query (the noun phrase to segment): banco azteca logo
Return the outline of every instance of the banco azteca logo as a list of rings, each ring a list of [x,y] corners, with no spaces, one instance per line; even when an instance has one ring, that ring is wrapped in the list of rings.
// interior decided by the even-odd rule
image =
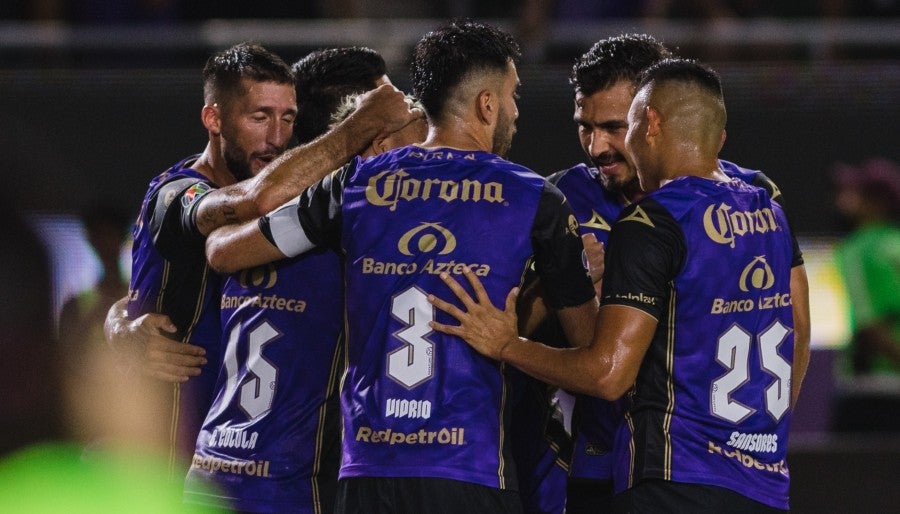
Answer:
[[[739,280],[739,287],[741,291],[748,292],[751,288],[761,290],[770,289],[774,284],[774,274],[771,268],[768,264],[764,256],[757,256],[745,267],[741,273]]]
[[[277,281],[277,272],[273,264],[268,264],[240,271],[238,275],[238,283],[244,288],[257,288],[268,289],[274,286]]]
[[[405,233],[398,242],[398,249],[403,255],[411,256],[415,253],[428,253],[436,251],[440,255],[445,255],[450,253],[456,248],[457,244],[455,236],[447,229],[437,222],[423,222]]]

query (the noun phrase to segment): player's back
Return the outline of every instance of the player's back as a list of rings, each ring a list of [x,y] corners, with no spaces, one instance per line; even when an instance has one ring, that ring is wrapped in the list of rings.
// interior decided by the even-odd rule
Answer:
[[[217,380],[215,398],[201,430],[185,490],[190,501],[211,504],[226,503],[242,511],[308,513],[331,512],[339,458],[339,409],[336,392],[339,375],[344,365],[339,338],[343,323],[342,283],[338,256],[328,249],[318,249],[299,256],[232,274],[225,278],[221,297],[224,361]],[[213,498],[207,494],[207,482],[219,487],[221,494]]]
[[[785,464],[793,351],[792,316],[790,301],[790,274],[793,246],[784,213],[765,191],[736,180],[722,183],[695,177],[679,177],[624,212],[619,223],[640,223],[668,233],[659,240],[681,241],[683,248],[673,260],[674,274],[656,332],[636,382],[633,404],[617,439],[617,453],[629,455],[629,445],[639,453],[618,461],[617,489],[622,489],[621,479],[659,478],[727,487],[762,502],[786,509],[788,476]],[[625,468],[633,464],[634,476]]]
[[[427,294],[449,292],[438,275],[448,273],[459,279],[467,265],[481,278],[493,303],[502,305],[509,290],[519,284],[530,257],[535,253],[530,234],[546,182],[538,175],[486,152],[407,147],[370,159],[353,171],[343,191],[342,247],[346,255],[349,366],[342,395],[345,423],[343,476],[424,476],[450,478],[495,487],[514,487],[512,466],[503,436],[507,414],[503,365],[479,355],[461,339],[431,331],[427,323],[433,319],[450,324],[450,319],[427,303]]]

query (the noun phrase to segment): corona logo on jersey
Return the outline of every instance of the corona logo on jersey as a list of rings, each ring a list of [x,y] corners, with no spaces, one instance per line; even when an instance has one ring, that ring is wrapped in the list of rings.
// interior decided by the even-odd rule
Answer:
[[[365,194],[368,202],[375,206],[386,206],[392,211],[396,210],[397,204],[403,201],[438,199],[448,203],[456,201],[469,202],[477,202],[484,201],[496,203],[503,203],[503,185],[497,182],[485,182],[465,179],[461,181],[445,180],[434,178],[411,178],[408,172],[401,170],[387,170],[373,176],[369,179]]]
[[[241,287],[248,288],[252,287],[268,289],[274,286],[277,281],[277,272],[273,264],[268,264],[240,271],[238,275],[238,281]]]
[[[748,234],[764,233],[781,229],[778,225],[773,211],[769,208],[758,209],[753,211],[740,211],[725,203],[721,203],[717,206],[711,204],[704,213],[703,222],[705,231],[708,237],[713,241],[720,244],[728,244],[731,248],[735,247],[735,239]]]
[[[746,298],[714,298],[710,312],[712,314],[726,314],[736,312],[746,312],[791,306],[791,298],[789,292],[780,293],[776,292],[772,294],[763,295]],[[743,292],[751,293],[769,290],[774,286],[775,278],[774,274],[764,255],[754,257],[742,270],[738,279],[738,289]]]
[[[360,262],[363,274],[386,275],[410,275],[420,273],[440,274],[444,272],[455,275],[462,275],[467,267],[478,276],[484,277],[490,273],[490,266],[486,264],[459,262],[453,259],[445,260],[439,260],[435,258],[429,258],[425,263],[384,261],[369,257],[364,257]],[[457,248],[457,240],[454,234],[438,222],[423,222],[404,233],[398,241],[397,248],[400,254],[410,256],[433,253],[438,256],[451,254]]]

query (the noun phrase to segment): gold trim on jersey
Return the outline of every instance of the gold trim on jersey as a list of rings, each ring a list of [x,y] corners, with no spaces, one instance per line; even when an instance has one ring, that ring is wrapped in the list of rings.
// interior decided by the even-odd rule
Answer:
[[[599,230],[607,231],[611,231],[611,227],[607,221],[598,213],[594,209],[590,212],[592,213],[591,217],[587,222],[581,223],[581,227],[582,226]]]
[[[633,487],[634,483],[635,449],[636,451],[635,440],[635,434],[634,421],[630,410],[627,410],[624,417],[630,431],[629,446],[629,459],[628,482],[627,488]]]
[[[646,213],[640,206],[636,206],[633,212],[627,216],[621,219],[620,222],[629,221],[634,221],[645,224],[652,228],[656,228],[655,227],[650,218]]]
[[[340,369],[346,369],[346,364],[342,367],[345,352],[341,351],[345,343],[346,323],[344,329],[338,336],[331,364],[323,403],[318,410],[318,419],[316,433],[316,440],[313,464],[313,469],[310,480],[315,514],[323,514],[321,492],[319,484],[319,478],[322,466],[326,423],[329,412],[330,401],[333,395],[339,395],[339,388],[343,381],[343,375]],[[340,415],[339,398],[337,409]],[[340,440],[337,444],[343,444]]]
[[[203,270],[197,299],[194,314],[183,338],[182,337],[182,342],[188,343],[191,341],[191,337],[203,310],[205,293],[210,269],[207,263],[203,266]]]
[[[176,470],[178,459],[177,445],[178,441],[178,430],[180,395],[180,384],[175,382],[172,386],[172,400],[168,438],[169,447],[168,450],[168,471],[170,478],[177,479],[176,474]],[[169,261],[164,259],[161,277],[160,292],[157,296],[157,299],[155,308],[156,312],[163,312],[164,304],[164,294],[168,285],[171,269],[171,265]]]
[[[673,451],[671,439],[671,424],[675,407],[674,374],[675,336],[675,316],[676,294],[674,283],[669,282],[670,292],[668,306],[668,316],[666,328],[666,361],[667,383],[667,396],[668,400],[663,423],[663,433],[665,440],[664,463],[664,480],[672,480],[672,455]]]
[[[507,392],[507,388],[505,372],[506,368],[506,363],[502,362],[499,369],[501,381],[501,403],[499,411],[499,435],[498,458],[498,469],[499,489],[507,489],[504,473],[505,465],[504,453],[505,439],[505,428],[504,417],[506,406]]]
[[[169,431],[169,460],[168,465],[170,478],[175,479],[179,478],[176,468],[178,461],[177,442],[178,444],[178,423],[180,418],[179,414],[180,402],[180,396],[181,390],[180,383],[173,383],[173,390],[171,418],[171,423]]]

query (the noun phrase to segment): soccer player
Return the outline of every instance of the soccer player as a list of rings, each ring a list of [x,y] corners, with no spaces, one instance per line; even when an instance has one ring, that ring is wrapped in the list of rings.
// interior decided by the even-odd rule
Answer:
[[[592,343],[585,348],[555,349],[518,337],[514,306],[516,289],[507,298],[504,312],[493,306],[474,274],[465,273],[476,294],[474,300],[449,274],[442,275],[466,310],[430,296],[433,305],[453,315],[462,324],[453,326],[434,321],[429,325],[440,332],[463,337],[485,355],[510,363],[537,377],[567,389],[615,400],[629,390],[632,403],[616,436],[614,448],[615,511],[622,512],[765,512],[787,510],[789,474],[785,460],[791,402],[797,395],[800,381],[792,381],[794,337],[790,292],[793,243],[784,213],[766,191],[729,177],[720,170],[717,156],[723,143],[725,111],[720,82],[714,71],[691,61],[669,58],[646,69],[627,117],[626,149],[633,159],[645,197],[625,208],[612,229],[606,254],[602,302]]]
[[[414,91],[425,107],[430,130],[423,146],[407,146],[352,165],[307,191],[298,200],[252,223],[218,229],[207,240],[207,255],[214,268],[229,272],[307,251],[318,244],[339,248],[345,257],[348,369],[342,384],[343,452],[336,511],[397,513],[522,512],[504,429],[508,417],[503,364],[479,356],[460,339],[433,333],[426,324],[438,315],[426,302],[427,293],[441,286],[439,273],[458,273],[470,268],[481,277],[498,300],[509,287],[517,285],[531,258],[547,287],[547,298],[575,339],[591,323],[597,307],[593,287],[581,259],[583,248],[571,214],[559,192],[535,173],[503,159],[515,132],[518,46],[508,34],[487,25],[457,21],[425,35],[416,46],[413,70]]]
[[[602,243],[607,243],[612,225],[625,207],[643,196],[634,166],[625,147],[626,119],[640,73],[649,66],[672,55],[665,47],[649,35],[630,34],[605,39],[598,42],[575,62],[570,80],[574,88],[575,120],[581,145],[592,166],[580,164],[547,177],[564,193],[571,204],[583,233],[592,234]],[[627,399],[610,402],[587,395],[577,395],[573,418],[575,445],[569,472],[566,508],[568,514],[609,510],[612,496],[612,446],[616,428],[622,417]],[[795,317],[803,321],[795,322],[795,371],[802,378],[809,355],[801,350],[808,347],[809,332],[803,330],[809,324],[808,288],[801,254],[795,239],[795,253],[792,270],[791,298]],[[719,160],[719,167],[725,174],[766,189],[775,201],[783,202],[780,191],[762,172],[744,169],[728,161]],[[566,344],[558,328],[549,323],[542,327],[540,336],[559,345]]]
[[[343,326],[342,279],[339,256],[333,251],[324,248],[298,256],[225,276],[220,304],[223,331],[224,365],[219,370],[213,402],[197,440],[196,448],[185,484],[185,498],[192,503],[229,506],[243,512],[313,513],[332,512],[340,457],[340,435],[337,385],[344,368],[343,345],[338,343]],[[298,105],[312,101],[303,94],[310,88],[333,93],[333,97],[318,95],[316,99],[335,106],[347,91],[357,93],[343,100],[348,104],[336,127],[359,108],[359,94],[377,86],[375,77],[364,67],[351,67],[362,58],[381,57],[369,49],[317,50],[299,62],[317,61],[317,67],[302,67],[304,88],[298,88]],[[423,118],[416,118],[393,133],[377,136],[361,155],[374,155],[385,145],[402,146],[424,140],[427,127]],[[307,126],[307,120],[297,117],[296,126]],[[343,73],[331,73],[335,69],[348,70]],[[330,127],[324,126],[317,138]]]
[[[339,108],[347,96],[354,95],[391,83],[383,57],[377,51],[364,47],[355,46],[322,49],[310,53],[293,64],[292,68],[297,78],[296,88],[298,103],[298,114],[294,132],[299,143],[304,144],[318,137],[330,128],[332,116]]]
[[[370,157],[381,154],[392,149],[423,142],[427,134],[428,126],[425,119],[419,118],[413,120],[406,126],[399,129],[394,133],[373,139],[369,147],[360,152],[359,157],[364,160]],[[357,108],[358,94],[353,94],[345,96],[332,115],[330,120],[329,127],[333,127],[339,124],[354,112]],[[407,100],[414,109],[421,109],[424,113],[424,107],[417,99],[408,95]]]
[[[120,303],[112,308],[107,320],[107,330],[116,347],[143,350],[144,372],[175,383],[173,415],[173,447],[186,462],[191,456],[198,431],[212,399],[212,390],[222,357],[219,311],[219,277],[208,269],[203,252],[204,236],[215,227],[256,216],[285,202],[311,183],[347,161],[380,132],[404,125],[417,114],[407,111],[402,93],[388,85],[367,95],[356,114],[327,136],[282,154],[291,136],[296,110],[294,75],[282,60],[258,45],[239,44],[210,58],[204,70],[204,106],[200,116],[210,136],[204,153],[186,158],[152,181],[135,227],[131,288],[125,314]],[[188,394],[182,402],[180,383],[194,376],[185,385]]]

